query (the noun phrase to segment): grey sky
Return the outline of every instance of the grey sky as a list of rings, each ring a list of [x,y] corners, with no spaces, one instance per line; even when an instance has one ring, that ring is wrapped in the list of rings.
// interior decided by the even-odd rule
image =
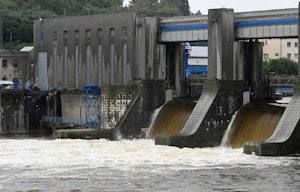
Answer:
[[[276,9],[291,8],[297,8],[298,6],[299,0],[189,0],[189,4],[191,9],[191,12],[195,13],[198,10],[200,10],[202,14],[207,14],[208,10],[209,9],[225,7],[226,8],[233,8],[235,12],[243,12],[247,11],[264,10]]]
[[[200,9],[201,13],[206,15],[209,9],[225,7],[226,8],[233,8],[235,12],[243,12],[247,11],[264,10],[276,9],[291,8],[297,8],[298,6],[299,0],[189,0],[189,4],[191,9],[191,12],[195,13]],[[124,4],[128,4],[128,0],[124,0]]]

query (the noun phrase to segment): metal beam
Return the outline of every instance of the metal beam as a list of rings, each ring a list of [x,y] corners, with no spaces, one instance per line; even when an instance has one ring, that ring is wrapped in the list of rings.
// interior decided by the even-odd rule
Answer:
[[[298,8],[294,9],[271,10],[263,11],[259,11],[239,13],[235,13],[234,25],[235,27],[235,39],[248,39],[271,38],[294,38],[298,37]],[[159,32],[158,40],[161,42],[174,42],[197,41],[208,41],[208,31],[207,16],[190,16],[188,17],[180,17],[164,18],[160,18],[159,25],[158,34]]]

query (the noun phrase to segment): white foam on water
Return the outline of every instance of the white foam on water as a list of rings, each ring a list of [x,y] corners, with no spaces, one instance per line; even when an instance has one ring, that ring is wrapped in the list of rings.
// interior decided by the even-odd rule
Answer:
[[[132,140],[110,141],[102,139],[98,140],[73,140],[69,139],[61,140],[38,140],[26,139],[24,140],[0,140],[1,145],[0,152],[0,165],[1,169],[5,168],[40,169],[50,169],[55,172],[73,169],[82,168],[108,167],[115,169],[126,169],[137,166],[150,167],[150,171],[159,171],[166,166],[170,166],[174,169],[180,170],[188,168],[203,169],[207,169],[207,167],[216,166],[220,168],[228,168],[228,166],[239,166],[242,164],[249,166],[261,166],[279,163],[275,160],[268,161],[268,158],[262,158],[255,156],[243,154],[242,149],[232,149],[223,147],[209,148],[181,148],[166,146],[161,146],[155,145],[153,140]]]
[[[290,163],[295,162],[292,158],[286,157],[261,157],[254,155],[244,155],[242,149],[232,149],[224,147],[206,148],[181,148],[155,145],[153,140],[131,140],[109,141],[104,139],[94,140],[84,140],[60,139],[54,140],[32,139],[0,139],[0,190],[9,191],[28,191],[32,190],[43,191],[102,191],[122,191],[126,188],[129,192],[138,190],[149,191],[166,189],[172,191],[180,191],[184,190],[193,191],[197,190],[199,186],[199,180],[203,181],[201,185],[205,191],[209,190],[211,186],[219,186],[220,190],[227,189],[226,186],[232,191],[233,187],[241,186],[237,183],[232,186],[232,181],[240,175],[239,170],[247,171],[240,176],[245,184],[247,190],[252,188],[251,184],[248,185],[248,174],[252,174],[251,178],[259,173],[261,178],[271,174],[260,172],[256,170],[276,170],[271,167],[290,167]],[[281,182],[276,188],[280,186],[294,188],[294,185],[285,184]],[[262,190],[269,186],[259,186],[255,189]],[[277,177],[272,177],[272,180],[277,180]],[[224,176],[230,179],[223,179]],[[221,181],[223,185],[218,185]]]

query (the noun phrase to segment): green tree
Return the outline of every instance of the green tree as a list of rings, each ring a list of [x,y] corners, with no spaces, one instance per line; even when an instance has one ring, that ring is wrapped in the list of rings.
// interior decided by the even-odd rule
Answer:
[[[173,12],[182,15],[190,15],[190,9],[189,5],[188,0],[161,0],[159,6],[159,12]]]
[[[130,2],[129,0],[129,5],[130,9],[134,10],[134,11],[151,12],[156,12],[158,8],[158,0],[131,0]]]
[[[5,49],[19,49],[20,45],[28,44],[32,44],[33,40],[33,20],[39,19],[41,17],[48,18],[52,18],[66,16],[84,15],[91,14],[95,14],[120,11],[125,10],[123,7],[123,0],[55,0],[1,0],[0,7],[3,23],[3,40]]]
[[[296,62],[292,60],[284,58],[280,58],[278,59],[271,59],[270,61],[266,62],[263,63],[263,70],[265,74],[270,74],[285,75],[297,75],[298,73],[298,66]]]
[[[192,13],[192,15],[202,15],[201,11],[199,9],[196,13]]]
[[[145,12],[158,12],[171,13],[175,13],[179,15],[190,15],[190,9],[188,0],[159,0],[161,1],[155,0],[131,0],[129,3],[129,7],[131,10]]]
[[[190,9],[189,3],[188,0],[179,0],[177,7],[181,14],[186,16],[191,14]]]

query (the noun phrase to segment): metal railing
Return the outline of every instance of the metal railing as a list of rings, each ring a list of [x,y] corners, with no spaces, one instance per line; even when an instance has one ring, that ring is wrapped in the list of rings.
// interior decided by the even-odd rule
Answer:
[[[290,86],[290,87],[294,86],[294,85],[298,80],[298,76],[296,75],[271,75],[267,76],[268,83],[271,88],[271,86],[275,87],[279,87]]]
[[[51,117],[43,116],[42,118],[42,122],[53,123],[59,124],[59,123],[63,124],[67,124],[82,125],[86,124],[86,119],[81,118],[77,118],[63,117]]]
[[[204,85],[204,84],[207,79],[207,74],[191,74],[188,78],[189,85],[192,86]]]

